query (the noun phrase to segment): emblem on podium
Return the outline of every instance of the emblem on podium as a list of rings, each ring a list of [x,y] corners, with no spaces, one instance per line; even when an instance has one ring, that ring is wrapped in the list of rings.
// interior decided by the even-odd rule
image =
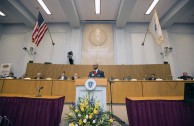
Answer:
[[[85,83],[85,87],[87,90],[91,90],[90,91],[95,89],[96,87],[96,81],[93,79],[88,79]]]

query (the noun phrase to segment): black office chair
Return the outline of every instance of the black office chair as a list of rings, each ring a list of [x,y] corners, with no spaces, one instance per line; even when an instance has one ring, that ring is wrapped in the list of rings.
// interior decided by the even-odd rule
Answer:
[[[0,126],[13,126],[13,123],[5,116],[0,116]]]

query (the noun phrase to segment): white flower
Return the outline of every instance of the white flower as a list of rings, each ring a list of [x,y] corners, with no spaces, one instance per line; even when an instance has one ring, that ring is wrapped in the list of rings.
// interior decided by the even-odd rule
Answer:
[[[78,117],[81,117],[81,114],[78,114]]]
[[[94,119],[92,123],[96,123],[96,119],[95,121]]]
[[[86,123],[87,121],[87,119],[84,119],[83,122]]]
[[[86,119],[88,119],[88,115],[86,115]]]
[[[75,124],[75,126],[78,126],[78,124]]]

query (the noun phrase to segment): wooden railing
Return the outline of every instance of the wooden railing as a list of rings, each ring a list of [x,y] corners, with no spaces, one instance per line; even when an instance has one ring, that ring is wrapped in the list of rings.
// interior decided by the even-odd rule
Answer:
[[[184,84],[185,82],[190,83],[194,83],[194,81],[147,81],[141,80],[143,81],[114,81],[111,85],[112,93],[112,97],[113,103],[125,103],[125,98],[128,97],[150,97],[171,96],[184,96]],[[42,95],[59,96],[65,96],[65,102],[74,102],[75,100],[76,87],[75,86],[75,81],[68,80],[64,81],[60,80],[8,80],[0,79],[0,90],[2,94],[15,94],[32,95],[36,95],[37,93],[36,88],[42,86],[44,87],[41,92]],[[110,103],[111,94],[110,93],[110,85],[108,82],[107,89],[107,103]]]

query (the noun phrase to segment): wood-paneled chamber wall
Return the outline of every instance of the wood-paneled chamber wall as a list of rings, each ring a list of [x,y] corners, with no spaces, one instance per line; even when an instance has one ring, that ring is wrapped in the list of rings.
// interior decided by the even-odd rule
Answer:
[[[104,71],[105,73],[105,77],[108,78],[113,77],[118,79],[122,79],[127,76],[129,76],[136,79],[141,80],[145,77],[145,75],[149,76],[153,73],[157,75],[156,76],[165,80],[170,80],[171,78],[170,74],[171,76],[170,65],[168,64],[152,64],[148,65],[99,65],[99,69]],[[78,73],[79,77],[87,77],[89,72],[93,70],[92,65],[75,65],[55,64],[45,64],[33,63],[29,63],[27,66],[26,73],[27,73],[29,77],[34,78],[38,72],[40,72],[47,78],[57,79],[60,75],[63,70],[65,70],[68,77],[71,77],[74,73]]]

